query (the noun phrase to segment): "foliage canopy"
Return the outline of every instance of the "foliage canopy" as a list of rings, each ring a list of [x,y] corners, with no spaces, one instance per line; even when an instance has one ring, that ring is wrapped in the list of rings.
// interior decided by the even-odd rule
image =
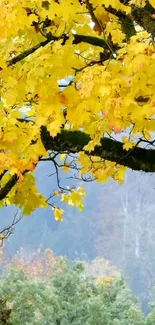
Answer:
[[[83,179],[89,174],[99,182],[107,181],[110,176],[122,184],[126,168],[148,172],[155,172],[155,156],[153,135],[155,130],[155,96],[154,92],[155,82],[154,74],[155,64],[155,50],[154,46],[155,26],[155,0],[77,0],[73,1],[69,0],[2,0],[0,14],[0,170],[0,196],[1,206],[8,204],[14,204],[23,209],[24,214],[29,214],[38,207],[46,207],[51,204],[56,220],[62,220],[63,210],[53,204],[52,197],[57,196],[62,201],[83,209],[83,196],[86,192],[81,187],[77,188],[62,187],[59,179],[59,168],[65,171],[77,169],[79,177]],[[40,161],[51,161],[56,171],[58,188],[48,199],[39,193],[35,183],[35,170]],[[118,133],[121,142],[115,139]]]

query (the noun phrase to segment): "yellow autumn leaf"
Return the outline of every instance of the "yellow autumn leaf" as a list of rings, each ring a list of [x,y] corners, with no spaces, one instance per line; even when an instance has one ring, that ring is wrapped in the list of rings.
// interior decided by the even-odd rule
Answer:
[[[123,148],[124,149],[127,151],[130,149],[131,149],[136,145],[126,136],[124,137],[123,138],[123,143],[124,141]]]
[[[56,222],[57,221],[63,221],[63,218],[64,210],[56,207],[54,208],[53,209]]]
[[[66,162],[63,167],[63,169],[62,167],[63,171],[67,173],[69,170],[70,164]]]
[[[115,29],[117,30],[113,30],[111,33],[113,42],[118,44],[122,42],[125,38],[125,36],[123,32],[119,29]]]
[[[123,184],[124,182],[126,170],[126,167],[122,166],[120,166],[120,168],[114,173],[114,177],[113,175],[114,180],[118,181],[120,184]]]
[[[151,138],[151,136],[149,132],[147,131],[149,130],[144,129],[143,132],[145,139],[150,140]]]
[[[77,206],[80,211],[83,211],[84,210],[84,206],[81,202],[80,204],[77,205],[79,206]]]
[[[127,142],[123,144],[123,150],[124,148],[127,152],[130,148],[131,149],[136,145],[133,143],[134,142],[128,141]]]
[[[67,154],[61,154],[60,157],[60,161],[65,160],[67,156]]]
[[[68,202],[69,197],[70,196],[65,193],[63,193],[61,197],[61,201],[66,203],[67,202]]]
[[[54,191],[54,195],[57,196],[61,195],[60,194],[60,192],[58,191]]]
[[[86,195],[86,191],[85,188],[79,187],[78,186],[77,191],[82,195]]]
[[[143,8],[146,4],[146,0],[130,0],[130,4],[133,5],[131,4],[138,6],[138,7],[142,7]],[[151,2],[152,1],[153,3],[154,0],[149,0],[150,4]]]

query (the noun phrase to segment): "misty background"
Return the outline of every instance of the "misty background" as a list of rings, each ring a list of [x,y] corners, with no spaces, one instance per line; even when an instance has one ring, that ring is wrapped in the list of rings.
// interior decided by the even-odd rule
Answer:
[[[84,186],[88,192],[85,198],[85,208],[82,213],[75,208],[65,205],[64,222],[59,222],[55,221],[52,209],[37,209],[31,216],[25,217],[15,227],[14,233],[5,243],[4,249],[6,254],[10,259],[23,247],[29,256],[39,247],[52,249],[56,255],[66,256],[73,260],[78,259],[86,261],[90,261],[97,257],[102,257],[108,260],[116,267],[122,271],[132,291],[140,300],[143,310],[147,313],[149,310],[148,303],[153,297],[153,286],[155,286],[155,188],[155,176],[151,174],[145,174],[140,172],[128,171],[125,180],[125,184],[121,185],[112,180],[106,184],[94,182],[83,183],[74,179],[72,183],[76,185]],[[53,171],[53,165],[49,162],[43,162],[38,165],[36,173],[37,181],[37,185],[42,194],[48,196],[52,191],[57,189],[57,184],[55,176],[50,176]],[[0,209],[0,230],[9,225],[17,208],[12,206]],[[63,185],[70,185],[71,181],[66,173],[61,173]]]

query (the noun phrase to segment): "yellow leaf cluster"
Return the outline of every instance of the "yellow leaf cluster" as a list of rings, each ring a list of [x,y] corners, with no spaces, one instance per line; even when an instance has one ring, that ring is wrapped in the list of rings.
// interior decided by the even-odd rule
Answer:
[[[155,79],[154,75],[155,67],[155,48],[150,34],[146,31],[139,31],[127,41],[122,29],[122,25],[117,14],[111,14],[108,9],[110,5],[112,12],[121,12],[129,17],[133,4],[144,8],[146,1],[142,0],[131,1],[125,4],[118,0],[105,0],[103,5],[103,0],[90,0],[89,2],[96,19],[88,9],[86,1],[70,0],[61,1],[23,0],[1,0],[0,17],[0,175],[4,175],[0,183],[1,189],[16,173],[18,181],[7,196],[7,203],[15,204],[24,210],[24,214],[30,214],[36,207],[47,207],[46,199],[38,191],[35,184],[35,177],[33,173],[41,157],[47,157],[48,153],[45,149],[42,142],[40,128],[45,125],[52,138],[56,137],[61,131],[63,127],[72,130],[82,130],[90,135],[90,141],[78,155],[75,162],[81,166],[81,175],[90,173],[99,182],[107,182],[110,176],[122,184],[126,168],[113,162],[90,156],[95,146],[99,146],[104,135],[114,136],[125,132],[130,135],[123,138],[123,147],[127,152],[133,149],[137,141],[137,135],[150,141],[155,128]],[[75,206],[82,210],[84,190],[79,188],[61,196],[62,201]],[[71,167],[66,160],[66,154],[60,155],[60,161],[64,162],[63,171],[67,172]],[[55,207],[54,214],[56,219],[61,220],[64,211]],[[60,80],[65,82],[70,76],[74,79],[67,87],[59,87]],[[92,38],[96,42],[105,42],[103,47],[93,45]],[[83,42],[75,41],[77,36],[82,36]],[[149,0],[150,4],[155,8],[155,0]],[[64,108],[67,112],[64,117]],[[104,56],[108,58],[103,60]]]
[[[58,221],[63,221],[63,218],[64,210],[56,207],[53,208],[55,220]]]
[[[72,189],[68,194],[64,193],[62,195],[61,201],[64,202],[65,202],[72,206],[76,206],[81,212],[84,208],[84,203],[83,205],[84,200],[83,196],[87,195],[86,194],[86,192],[84,188],[78,187],[76,190]]]
[[[35,178],[32,174],[28,173],[24,178],[22,182],[17,184],[12,190],[10,193],[8,202],[7,203],[16,205],[22,209],[24,215],[30,215],[35,209],[39,207],[44,208],[48,207],[48,205],[44,196],[39,193],[36,187],[35,182]]]

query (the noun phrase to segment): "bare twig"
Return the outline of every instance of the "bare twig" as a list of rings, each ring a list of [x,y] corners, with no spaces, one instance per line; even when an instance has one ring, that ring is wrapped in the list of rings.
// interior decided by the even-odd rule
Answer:
[[[68,179],[74,179],[85,182],[92,182],[96,180],[98,178],[92,177],[91,176],[89,177],[90,176],[86,177],[84,175],[80,175],[82,176],[80,177],[75,174],[72,176],[68,177]]]
[[[2,230],[0,232],[0,242],[1,240],[0,247],[4,246],[3,245],[3,243],[6,238],[7,240],[9,236],[13,233],[15,225],[18,223],[19,223],[19,222],[22,218],[23,217],[21,213],[19,218],[17,218],[18,212],[18,210],[14,215],[11,225],[10,225]]]

